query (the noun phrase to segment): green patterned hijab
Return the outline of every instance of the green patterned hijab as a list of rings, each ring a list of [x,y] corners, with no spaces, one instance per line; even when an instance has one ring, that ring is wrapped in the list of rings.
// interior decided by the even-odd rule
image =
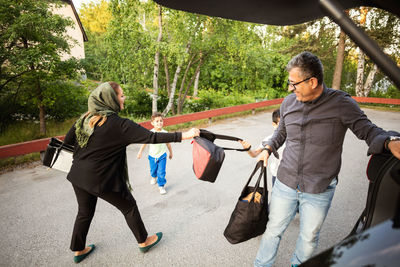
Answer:
[[[94,133],[94,128],[89,127],[89,122],[91,118],[95,115],[99,115],[103,117],[107,117],[120,111],[120,107],[117,95],[113,89],[107,81],[98,86],[90,95],[88,99],[88,113],[83,114],[77,121],[75,125],[76,130],[75,132],[78,143],[80,147],[86,147],[90,136]]]

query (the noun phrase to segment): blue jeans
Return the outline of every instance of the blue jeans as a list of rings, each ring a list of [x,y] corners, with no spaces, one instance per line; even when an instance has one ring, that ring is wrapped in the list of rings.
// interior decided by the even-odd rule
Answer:
[[[274,185],[276,180],[276,176],[272,176],[272,188]]]
[[[165,176],[166,174],[166,169],[167,153],[164,153],[163,155],[158,158],[156,158],[149,156],[148,157],[150,165],[150,173],[153,178],[157,178],[157,182],[159,187],[165,186],[166,182]]]
[[[291,260],[291,264],[299,264],[310,258],[317,246],[320,230],[328,212],[335,190],[338,181],[335,178],[324,192],[317,194],[304,193],[293,189],[280,182],[277,178],[272,189],[271,197],[269,219],[266,230],[262,237],[260,246],[253,266],[272,266],[275,260],[282,235],[296,214],[297,207],[299,207],[300,219],[300,232],[296,244],[296,248]]]

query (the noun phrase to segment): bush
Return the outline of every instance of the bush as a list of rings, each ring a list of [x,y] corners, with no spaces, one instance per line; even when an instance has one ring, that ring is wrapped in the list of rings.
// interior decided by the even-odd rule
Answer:
[[[150,116],[152,111],[152,100],[151,96],[147,91],[139,89],[134,89],[128,86],[124,86],[124,91],[126,98],[124,105],[124,110],[120,113],[123,115],[127,115],[133,117],[137,117],[142,118]]]
[[[49,97],[52,101],[48,103],[48,108],[46,109],[46,113],[49,117],[59,121],[63,121],[70,118],[78,116],[83,113],[87,111],[87,102],[89,91],[86,87],[81,85],[77,83],[69,82],[55,82],[48,85],[50,90],[46,90]]]
[[[251,103],[255,101],[255,97],[241,94],[237,91],[231,92],[227,90],[219,90],[217,91],[213,89],[209,89],[207,90],[199,90],[199,99],[191,99],[186,101],[184,109],[185,112],[198,112],[206,110],[238,105],[244,104]]]
[[[46,118],[61,121],[69,118],[76,117],[87,110],[87,100],[89,92],[86,85],[81,85],[80,83],[72,82],[56,81],[54,82],[43,82],[41,85],[44,100],[43,103],[45,107]],[[16,90],[15,88],[11,88],[3,94],[0,95],[0,114],[1,112],[0,132],[3,132],[7,127],[16,121],[27,120],[37,121],[39,118],[38,99],[33,92],[32,84],[26,83],[21,86],[20,90]]]
[[[122,85],[126,98],[124,105],[124,110],[120,113],[126,116],[138,118],[149,118],[152,113],[152,96],[151,91],[148,91],[141,88],[136,88],[132,85],[128,84],[129,85]],[[159,92],[159,97],[157,103],[157,107],[158,111],[162,112],[168,104],[168,97],[164,91]]]

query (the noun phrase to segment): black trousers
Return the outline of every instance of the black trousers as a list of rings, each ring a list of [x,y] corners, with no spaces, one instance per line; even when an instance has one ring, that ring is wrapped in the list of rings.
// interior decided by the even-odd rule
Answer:
[[[148,235],[141,217],[135,200],[130,192],[123,195],[122,193],[110,192],[103,193],[98,196],[96,196],[74,185],[73,186],[78,204],[78,213],[75,222],[71,242],[70,249],[73,251],[80,251],[86,248],[86,239],[92,219],[94,215],[98,197],[99,197],[119,209],[125,217],[127,223],[138,243],[144,243]]]

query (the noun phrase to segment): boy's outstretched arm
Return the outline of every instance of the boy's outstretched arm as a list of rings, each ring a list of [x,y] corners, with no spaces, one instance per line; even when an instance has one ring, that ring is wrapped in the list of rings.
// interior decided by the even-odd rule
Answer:
[[[172,147],[170,143],[168,143],[166,144],[169,151],[169,159],[172,159],[173,157]]]
[[[262,150],[263,149],[257,148],[259,149],[252,150],[248,150],[247,152],[250,156],[254,158],[260,154]],[[238,142],[242,145],[244,149],[246,149],[250,147],[251,146],[247,141],[243,140],[239,140]]]
[[[137,158],[140,159],[142,155],[142,153],[144,149],[146,146],[146,144],[142,144],[142,146],[141,146],[137,155]]]

